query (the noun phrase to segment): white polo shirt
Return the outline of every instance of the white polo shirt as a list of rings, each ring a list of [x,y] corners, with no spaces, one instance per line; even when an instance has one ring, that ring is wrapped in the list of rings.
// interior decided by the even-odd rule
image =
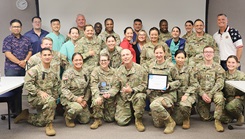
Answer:
[[[228,56],[232,55],[236,55],[237,49],[237,48],[242,47],[243,47],[243,44],[241,36],[237,30],[228,26],[227,27],[226,29],[221,35],[220,30],[213,35],[213,37],[217,44],[219,48],[221,61],[225,61],[228,57]]]

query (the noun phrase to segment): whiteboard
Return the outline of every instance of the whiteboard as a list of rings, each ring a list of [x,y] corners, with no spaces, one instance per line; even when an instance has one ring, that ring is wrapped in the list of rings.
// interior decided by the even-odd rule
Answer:
[[[97,22],[101,22],[104,30],[104,20],[107,18],[112,18],[114,21],[114,31],[119,34],[122,40],[124,35],[123,30],[128,26],[133,26],[133,20],[136,18],[140,18],[143,23],[143,28],[148,32],[150,28],[154,26],[159,28],[159,21],[162,19],[166,19],[170,25],[168,29],[170,32],[173,26],[179,26],[182,32],[181,37],[185,32],[184,25],[185,21],[189,20],[202,19],[205,23],[206,4],[206,0],[121,0],[123,1],[115,0],[39,0],[39,8],[40,16],[42,19],[42,28],[51,31],[50,24],[50,19],[56,18],[60,19],[61,23],[61,31],[60,31],[63,35],[67,35],[69,30],[72,26],[76,26],[75,20],[78,13],[84,14],[88,24],[92,24],[93,25]]]

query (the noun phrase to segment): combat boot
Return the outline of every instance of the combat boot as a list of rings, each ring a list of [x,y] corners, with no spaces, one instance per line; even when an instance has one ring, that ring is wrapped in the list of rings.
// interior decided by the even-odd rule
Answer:
[[[176,123],[172,118],[170,115],[164,122],[165,124],[165,128],[164,132],[165,134],[169,134],[174,132],[174,129],[176,125]]]
[[[30,110],[26,109],[24,110],[14,119],[14,123],[17,123],[21,121],[22,120],[28,120],[29,115],[29,111]]]
[[[101,119],[97,118],[95,118],[93,124],[89,127],[92,129],[97,129],[100,125],[101,127],[102,123]]]
[[[135,119],[135,123],[136,129],[140,132],[144,132],[145,130],[145,128],[142,122],[142,118],[137,118]]]
[[[190,127],[190,121],[189,117],[185,119],[184,119],[182,127],[184,129],[189,129]]]
[[[224,130],[223,125],[222,124],[219,120],[215,119],[215,125],[216,131],[221,132],[225,131]]]
[[[242,126],[244,123],[244,116],[241,114],[237,120],[236,126],[237,125],[238,126]]]
[[[67,116],[65,116],[65,122],[67,127],[75,127],[75,124],[73,120],[71,118],[71,121],[68,117],[67,119]]]
[[[52,123],[48,123],[46,126],[46,130],[45,128],[46,132],[46,135],[51,136],[53,136],[57,133],[56,132],[53,127]]]

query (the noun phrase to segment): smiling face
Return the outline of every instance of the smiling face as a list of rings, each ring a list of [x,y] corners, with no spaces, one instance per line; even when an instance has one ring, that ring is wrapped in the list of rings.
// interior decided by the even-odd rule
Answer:
[[[84,16],[82,15],[78,15],[76,19],[77,27],[79,28],[83,28],[86,24],[86,20]]]
[[[96,34],[100,34],[102,30],[102,25],[100,23],[96,23],[98,24],[95,24],[94,29],[96,33]]]
[[[233,71],[237,69],[238,65],[238,63],[235,59],[231,57],[231,58],[228,59],[226,63],[227,65],[227,67],[229,71]]]
[[[17,22],[13,22],[10,27],[10,30],[13,35],[20,35],[22,28],[21,24]]]
[[[185,28],[187,32],[192,32],[193,28],[193,25],[191,23],[187,22],[185,25]]]
[[[109,67],[110,60],[109,60],[108,56],[100,56],[100,60],[99,64],[100,62],[100,67],[103,69],[105,69]]]
[[[139,31],[138,36],[138,41],[141,42],[146,42],[146,32],[143,31]]]
[[[41,52],[41,60],[43,64],[50,64],[53,56],[51,50],[44,50],[42,51]]]
[[[151,42],[158,42],[159,37],[158,32],[157,30],[154,30],[150,31],[150,38]]]
[[[161,21],[160,27],[160,31],[164,33],[167,33],[168,31],[168,23],[164,21],[162,23]]]
[[[50,40],[45,38],[45,39],[42,40],[41,48],[50,48],[48,49],[52,50],[52,43],[54,43]]]
[[[184,65],[186,58],[184,54],[185,53],[181,53],[177,54],[175,58],[176,62],[177,65],[181,67]]]
[[[228,20],[226,16],[222,15],[220,16],[218,16],[217,19],[217,24],[219,27],[220,28],[226,28],[228,23]]]
[[[92,26],[85,26],[85,32],[84,30],[85,37],[90,39],[91,38],[92,38],[94,34],[94,30]]]
[[[59,21],[55,21],[51,23],[51,27],[53,32],[59,32],[61,26]]]
[[[78,70],[82,69],[83,63],[83,59],[81,55],[79,54],[75,54],[74,58],[73,56],[72,62],[74,67],[74,69]]]
[[[121,57],[122,61],[124,64],[128,64],[132,62],[133,55],[131,54],[130,50],[126,49],[123,49],[121,52]]]
[[[114,51],[114,50],[116,46],[116,42],[115,38],[111,37],[109,37],[108,39],[107,37],[106,43],[109,51]]]
[[[171,34],[174,39],[181,37],[180,36],[180,30],[179,29],[175,27],[174,29],[173,27]]]
[[[154,52],[154,54],[158,63],[162,63],[165,59],[164,60],[165,56],[165,53],[163,49],[161,48],[163,47],[161,47],[157,48]]]
[[[202,21],[196,21],[194,25],[196,33],[203,33],[204,25]]]
[[[114,27],[114,24],[112,20],[107,20],[105,23],[105,30],[108,32],[112,32]]]
[[[214,56],[214,49],[210,47],[206,47],[208,48],[205,48],[203,52],[205,61],[212,61]]]
[[[77,41],[79,37],[79,35],[78,30],[74,28],[72,29],[71,29],[70,33],[67,35],[72,39],[70,40]]]
[[[138,21],[135,21],[133,25],[134,30],[137,32],[139,32],[142,28],[142,23]]]
[[[130,28],[129,27],[126,31],[125,35],[124,33],[126,39],[129,41],[131,41],[133,37],[133,30]]]

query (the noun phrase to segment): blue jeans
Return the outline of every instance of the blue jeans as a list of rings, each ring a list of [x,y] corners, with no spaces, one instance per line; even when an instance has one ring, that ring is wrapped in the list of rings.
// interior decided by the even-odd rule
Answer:
[[[11,112],[17,115],[20,113],[21,113],[22,109],[22,90],[23,86],[21,86],[13,90],[10,91],[15,93],[14,100],[14,102],[13,100],[11,104],[10,102],[10,106]],[[5,76],[25,76],[25,69],[21,70],[7,69],[5,69]]]

